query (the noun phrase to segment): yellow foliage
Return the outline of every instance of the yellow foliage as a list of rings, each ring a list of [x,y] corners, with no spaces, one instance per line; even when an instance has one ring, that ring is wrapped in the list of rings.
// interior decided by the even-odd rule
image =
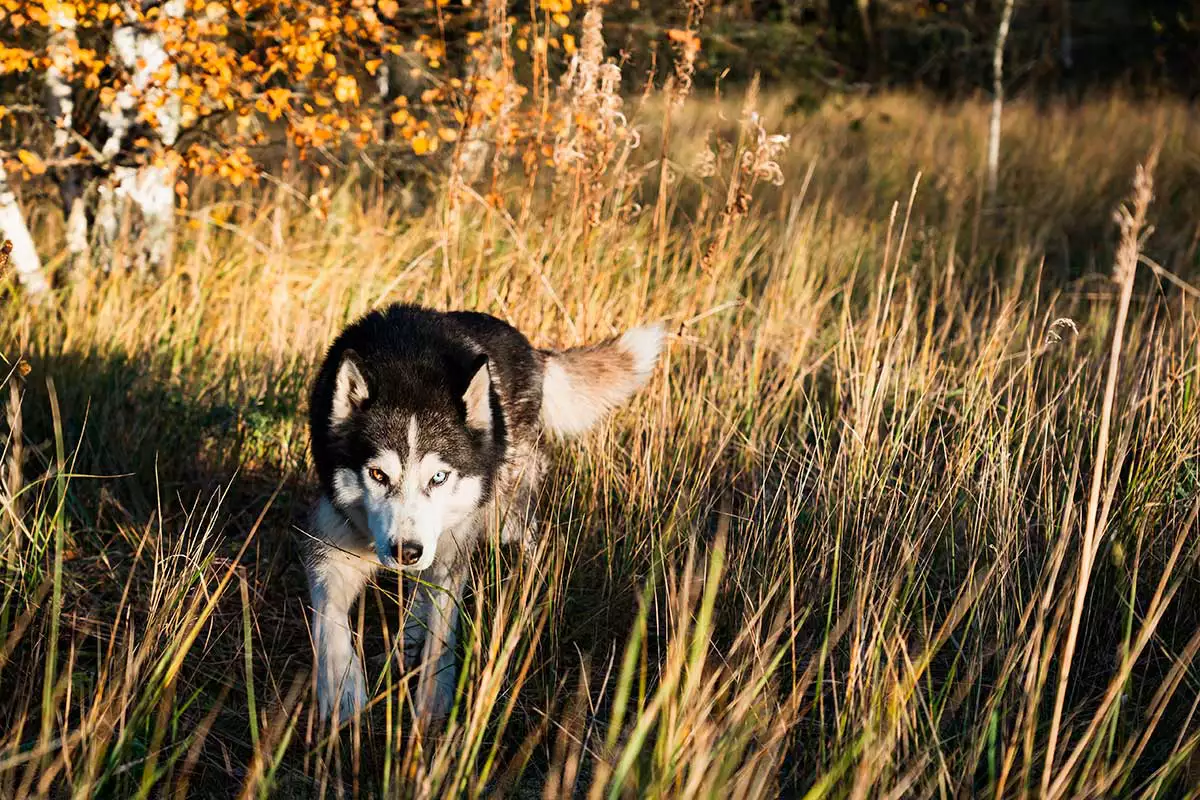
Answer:
[[[511,39],[480,30],[485,11],[478,2],[436,0],[406,5],[396,0],[185,0],[181,15],[168,4],[123,3],[112,0],[0,0],[0,75],[38,73],[52,67],[74,86],[93,91],[103,109],[127,108],[129,119],[143,124],[145,136],[122,144],[140,152],[138,159],[159,161],[171,153],[182,170],[222,177],[236,185],[257,178],[256,150],[281,134],[296,147],[302,160],[314,149],[344,143],[366,148],[380,139],[379,114],[387,114],[417,156],[435,153],[441,143],[456,142],[464,130],[495,122],[499,144],[506,149],[541,130],[560,113],[550,104],[533,108],[523,105],[528,91],[513,78],[513,52],[498,61],[491,48],[503,45],[519,52],[545,54],[550,47],[576,53],[578,36],[570,34],[574,0],[537,0],[539,22],[509,17],[514,32]],[[402,68],[429,87],[430,70],[441,72],[429,88],[382,103],[376,87],[388,56],[410,55]],[[110,38],[119,25],[159,38],[132,64],[123,64]],[[174,145],[159,138],[164,124],[173,119],[179,131],[206,125],[205,135],[180,141],[206,141],[206,148],[190,144],[176,154]],[[453,18],[469,50],[448,61],[445,32]],[[100,153],[108,128],[77,131],[93,144],[74,157],[85,158]],[[40,113],[37,105],[17,115],[0,105],[0,125],[27,124],[22,115]],[[19,159],[29,173],[40,174],[47,168],[43,158],[28,150]],[[56,122],[43,116],[33,128],[48,131]],[[166,55],[160,65],[154,46]]]
[[[32,51],[17,47],[10,47],[0,42],[0,74],[25,72],[29,70],[35,61],[35,55]]]
[[[667,36],[670,41],[683,47],[685,50],[694,52],[700,49],[701,42],[699,37],[692,30],[678,29],[667,29]]]
[[[256,110],[267,115],[271,121],[275,121],[290,110],[290,102],[293,94],[289,89],[276,87],[268,90],[259,97],[255,105]]]
[[[359,100],[358,86],[356,81],[352,76],[344,75],[337,78],[334,91],[335,98],[340,102],[345,104],[352,103],[357,105]]]
[[[25,149],[19,149],[17,155],[19,160],[32,175],[42,175],[46,170],[46,165],[39,156]]]
[[[414,153],[419,156],[432,152],[437,149],[436,139],[432,139],[423,132],[419,132],[412,138],[411,145]]]

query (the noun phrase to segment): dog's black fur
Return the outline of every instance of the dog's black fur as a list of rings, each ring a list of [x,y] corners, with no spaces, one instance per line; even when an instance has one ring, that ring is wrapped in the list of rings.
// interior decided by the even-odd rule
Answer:
[[[524,335],[502,320],[479,312],[439,312],[412,305],[396,305],[369,313],[345,329],[330,346],[313,387],[310,404],[311,450],[323,492],[333,496],[331,483],[335,464],[360,464],[381,446],[406,454],[405,424],[410,414],[419,415],[421,436],[428,439],[455,467],[466,474],[483,476],[489,492],[497,469],[504,461],[510,432],[536,429],[541,405],[542,352],[535,350]],[[370,395],[352,419],[335,430],[330,421],[338,369],[346,358],[353,360],[371,388]],[[495,424],[490,431],[471,431],[464,426],[466,409],[463,397],[472,378],[486,363],[492,374],[491,403]]]

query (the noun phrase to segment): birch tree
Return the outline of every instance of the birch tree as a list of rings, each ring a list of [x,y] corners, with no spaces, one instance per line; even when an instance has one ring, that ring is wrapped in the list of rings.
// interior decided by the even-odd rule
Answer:
[[[49,285],[18,197],[18,183],[58,183],[66,226],[67,262],[109,269],[108,247],[129,225],[123,216],[130,207],[141,235],[135,264],[151,272],[169,263],[176,208],[197,176],[215,179],[236,187],[260,179],[262,166],[284,139],[301,163],[379,145],[417,157],[458,149],[464,130],[505,117],[505,125],[520,126],[512,101],[525,95],[515,84],[512,54],[495,59],[497,41],[531,63],[556,50],[565,58],[575,47],[568,30],[577,20],[573,0],[543,0],[520,9],[530,20],[522,24],[501,0],[479,3],[411,0],[0,0],[0,167],[0,232],[14,243],[13,263],[28,291],[43,292]],[[529,103],[545,119],[553,119],[554,109]]]
[[[1003,70],[1005,49],[1015,4],[1015,0],[1005,0],[998,28],[993,55],[993,99],[989,124],[987,159],[987,189],[990,200],[994,203],[997,189],[1002,115],[1004,98]]]
[[[4,164],[0,161],[0,238],[7,238],[12,244],[9,261],[23,287],[32,294],[42,295],[49,287],[32,237],[26,224],[24,215],[11,185]]]

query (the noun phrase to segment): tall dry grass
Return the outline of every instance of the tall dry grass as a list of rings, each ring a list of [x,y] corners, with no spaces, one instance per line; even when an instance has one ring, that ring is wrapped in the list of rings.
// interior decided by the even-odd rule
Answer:
[[[911,95],[841,100],[808,117],[786,114],[786,98],[627,98],[621,111],[640,136],[638,148],[581,153],[589,173],[512,192],[500,207],[463,183],[418,217],[349,177],[321,215],[288,192],[235,193],[199,186],[181,223],[175,268],[152,284],[119,275],[76,286],[38,309],[7,293],[0,312],[7,395],[0,662],[0,794],[95,797],[479,795],[621,797],[1182,796],[1197,783],[1198,500],[1197,130],[1191,108],[1100,99],[1076,108],[1009,106],[998,203],[982,205],[984,104],[945,107]],[[639,401],[584,444],[560,448],[542,500],[545,534],[532,556],[492,548],[479,556],[465,612],[458,705],[445,730],[414,730],[398,648],[398,580],[385,577],[361,605],[358,620],[375,699],[366,717],[336,733],[321,729],[313,710],[304,586],[296,548],[314,486],[305,459],[304,394],[323,347],[350,317],[393,300],[481,309],[508,319],[541,345],[580,344],[650,318],[667,318],[673,331],[663,367]],[[1121,229],[1111,219],[1156,140],[1155,201],[1125,225],[1118,284],[1110,279]],[[42,242],[59,241],[57,220],[35,214]]]

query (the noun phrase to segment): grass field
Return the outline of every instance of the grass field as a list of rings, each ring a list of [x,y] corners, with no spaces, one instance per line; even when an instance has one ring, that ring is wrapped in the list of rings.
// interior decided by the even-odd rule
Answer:
[[[0,494],[0,795],[68,797],[399,796],[692,797],[1194,796],[1200,777],[1200,570],[1200,156],[1200,125],[1194,108],[1103,99],[1072,107],[1008,106],[998,197],[981,191],[987,107],[897,95],[832,101],[810,116],[786,114],[786,96],[758,102],[766,134],[790,133],[790,146],[776,156],[735,100],[692,98],[664,131],[662,104],[628,108],[642,144],[587,181],[512,191],[498,210],[472,192],[442,188],[419,214],[367,179],[336,186],[327,218],[272,182],[241,193],[200,185],[180,221],[174,269],[155,281],[117,275],[83,282],[34,308],[9,283],[0,298],[4,492]],[[397,579],[388,577],[361,602],[362,645],[376,698],[367,716],[333,736],[315,721],[300,540],[316,483],[307,466],[306,391],[319,356],[342,324],[369,308],[397,300],[484,310],[510,320],[542,347],[583,343],[656,318],[670,323],[666,363],[637,401],[584,443],[558,446],[542,502],[545,530],[536,556],[496,549],[480,555],[466,609],[459,705],[445,730],[415,731],[395,644]],[[1146,209],[1133,178],[1158,142],[1148,238],[1113,221],[1116,208]],[[47,254],[62,237],[56,211],[38,206],[32,216]],[[706,141],[735,149],[706,163]]]

